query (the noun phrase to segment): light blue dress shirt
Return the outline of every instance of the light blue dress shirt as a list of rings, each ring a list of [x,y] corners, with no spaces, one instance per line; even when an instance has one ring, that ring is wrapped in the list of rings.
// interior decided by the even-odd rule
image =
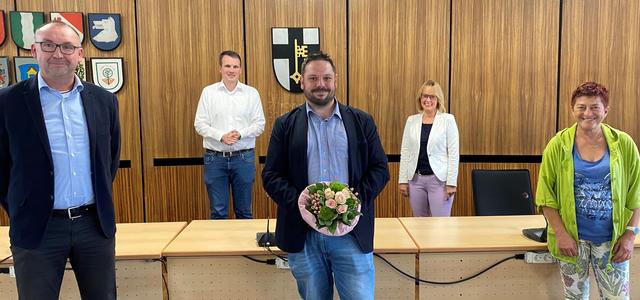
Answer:
[[[349,184],[348,179],[348,141],[346,132],[339,108],[337,100],[335,100],[335,108],[331,116],[326,119],[322,119],[319,115],[312,111],[308,103],[306,105],[308,120],[307,143],[308,141],[307,153],[308,175],[309,185],[321,181],[337,181],[342,183]]]
[[[52,155],[54,171],[54,209],[62,209],[94,203],[94,194],[91,177],[90,150],[90,143],[87,124],[80,94],[84,87],[76,75],[74,87],[70,91],[63,93],[49,87],[38,72],[38,83],[41,105]]]

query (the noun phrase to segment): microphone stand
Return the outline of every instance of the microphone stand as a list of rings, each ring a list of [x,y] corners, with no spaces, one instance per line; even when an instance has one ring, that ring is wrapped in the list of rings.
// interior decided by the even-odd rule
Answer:
[[[274,234],[270,232],[269,225],[269,223],[270,219],[267,219],[266,232],[260,232],[256,233],[256,239],[258,246],[263,247],[277,246],[277,243]]]
[[[528,228],[522,229],[522,232],[524,236],[532,240],[543,243],[546,243],[547,241],[548,219],[547,221],[546,217],[543,213],[543,216],[545,220],[545,227],[543,228]],[[530,198],[528,193],[524,192],[522,195],[525,201],[529,200]],[[532,213],[533,211],[533,202],[532,204]]]

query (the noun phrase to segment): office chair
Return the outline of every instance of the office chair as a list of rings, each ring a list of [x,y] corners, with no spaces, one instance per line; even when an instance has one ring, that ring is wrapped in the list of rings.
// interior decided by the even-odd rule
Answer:
[[[534,201],[531,187],[529,171],[525,169],[501,170],[481,170],[477,169],[472,171],[473,196],[476,213],[479,216],[508,215],[530,215],[535,213],[534,208]],[[546,227],[544,228],[531,228],[523,229],[522,232],[526,237],[539,242],[546,242]]]
[[[473,196],[476,213],[479,216],[506,215],[529,215],[534,214],[533,201],[529,171],[526,169],[502,170],[481,170],[477,169],[472,171],[472,176]]]

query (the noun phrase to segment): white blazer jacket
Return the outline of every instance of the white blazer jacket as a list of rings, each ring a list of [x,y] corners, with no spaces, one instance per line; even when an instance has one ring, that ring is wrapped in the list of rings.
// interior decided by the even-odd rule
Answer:
[[[458,129],[453,115],[447,113],[437,112],[433,122],[432,128],[428,139],[427,148],[429,163],[436,177],[450,186],[457,186],[457,182],[459,159],[459,140]],[[420,146],[422,119],[423,113],[408,116],[404,130],[401,148],[399,179],[399,183],[406,183],[413,178],[417,168]]]

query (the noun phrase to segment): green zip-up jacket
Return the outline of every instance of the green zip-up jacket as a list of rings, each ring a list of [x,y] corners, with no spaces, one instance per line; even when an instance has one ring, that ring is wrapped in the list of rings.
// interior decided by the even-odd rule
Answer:
[[[543,153],[542,163],[539,175],[536,193],[536,205],[540,211],[544,206],[557,209],[567,231],[577,242],[578,238],[574,192],[574,175],[573,150],[577,124],[558,132],[548,143]],[[640,208],[640,159],[637,146],[629,135],[604,123],[601,125],[610,153],[610,163],[613,229],[609,259],[609,268],[613,254],[613,247],[618,239],[625,231],[634,209]],[[549,252],[559,260],[576,264],[578,258],[561,255],[556,243],[556,237],[553,228],[549,226],[547,239]]]

